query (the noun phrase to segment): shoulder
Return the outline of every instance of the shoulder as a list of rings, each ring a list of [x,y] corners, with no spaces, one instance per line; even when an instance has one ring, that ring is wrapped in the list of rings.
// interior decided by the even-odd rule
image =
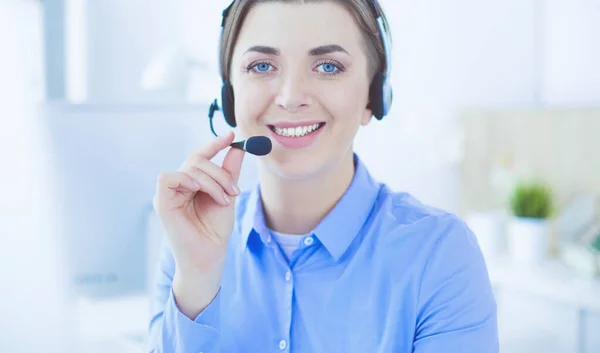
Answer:
[[[410,231],[426,231],[429,233],[434,233],[440,236],[453,232],[468,232],[468,228],[465,222],[457,215],[449,211],[424,203],[409,193],[405,192],[395,192],[391,190],[385,185],[383,185],[379,194],[375,208],[376,216],[384,218],[384,223],[388,223],[397,230],[404,230],[399,233],[410,233]]]
[[[447,211],[424,203],[409,193],[405,192],[396,192],[391,190],[387,185],[383,184],[378,199],[379,205],[391,211],[398,220],[400,222],[407,224],[415,223],[433,218],[439,218],[450,217],[453,215]]]
[[[384,187],[377,205],[377,223],[389,225],[379,232],[373,232],[378,249],[384,254],[387,266],[394,268],[410,268],[420,280],[421,294],[426,296],[436,292],[440,287],[452,285],[459,289],[470,288],[475,292],[489,294],[490,287],[486,264],[475,235],[461,218],[448,211],[427,205],[408,193],[395,193]]]
[[[457,251],[479,251],[477,240],[464,221],[458,216],[446,210],[429,205],[424,203],[409,193],[393,191],[383,184],[373,214],[374,224],[378,224],[380,228],[376,231],[377,242],[382,244],[393,252],[398,253],[410,252],[414,257],[421,258],[425,262],[429,259],[434,251],[452,252]]]

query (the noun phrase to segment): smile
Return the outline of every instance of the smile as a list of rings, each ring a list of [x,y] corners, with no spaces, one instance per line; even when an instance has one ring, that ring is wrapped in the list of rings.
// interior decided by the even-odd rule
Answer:
[[[315,132],[322,128],[326,123],[319,123],[315,124],[302,126],[290,127],[282,127],[282,128],[271,125],[268,126],[274,133],[280,136],[289,137],[303,137]]]

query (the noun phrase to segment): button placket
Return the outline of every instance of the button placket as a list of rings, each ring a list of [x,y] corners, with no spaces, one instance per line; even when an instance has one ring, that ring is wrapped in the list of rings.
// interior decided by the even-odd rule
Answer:
[[[285,299],[285,320],[287,324],[283,331],[283,339],[281,339],[279,343],[279,347],[281,351],[289,351],[289,336],[286,335],[291,331],[292,309],[292,300],[294,289],[293,276],[291,268],[286,270],[284,277],[285,281],[286,292]]]

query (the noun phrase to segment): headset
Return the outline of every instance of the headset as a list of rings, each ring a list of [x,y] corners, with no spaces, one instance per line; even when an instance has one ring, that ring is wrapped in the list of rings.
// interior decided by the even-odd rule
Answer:
[[[391,107],[393,95],[390,81],[391,67],[390,59],[391,53],[391,39],[385,27],[384,22],[378,7],[376,0],[369,0],[376,17],[385,53],[385,69],[376,73],[370,85],[369,92],[369,106],[375,118],[380,120],[387,115]],[[237,126],[234,108],[234,96],[232,87],[229,82],[224,80],[221,90],[221,106],[220,108],[216,98],[210,106],[208,114],[210,121],[210,127],[213,134],[217,136],[214,130],[212,121],[215,111],[222,110],[225,119],[228,125],[235,127]],[[236,0],[233,0],[229,6],[222,12],[221,33],[221,39],[224,28],[226,19],[230,11]]]

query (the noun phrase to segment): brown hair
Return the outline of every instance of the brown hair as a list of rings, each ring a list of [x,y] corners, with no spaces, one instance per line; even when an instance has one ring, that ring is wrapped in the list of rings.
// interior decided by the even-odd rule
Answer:
[[[388,24],[385,16],[377,0],[236,0],[229,9],[227,16],[224,21],[220,47],[220,69],[221,75],[224,81],[229,81],[232,54],[241,28],[245,18],[255,3],[272,2],[280,2],[285,1],[291,3],[300,3],[327,1],[333,1],[342,5],[353,14],[358,25],[364,37],[365,52],[369,63],[368,72],[371,78],[379,71],[385,74],[385,53],[383,41],[376,18],[375,10],[381,15],[386,32],[389,34]]]

